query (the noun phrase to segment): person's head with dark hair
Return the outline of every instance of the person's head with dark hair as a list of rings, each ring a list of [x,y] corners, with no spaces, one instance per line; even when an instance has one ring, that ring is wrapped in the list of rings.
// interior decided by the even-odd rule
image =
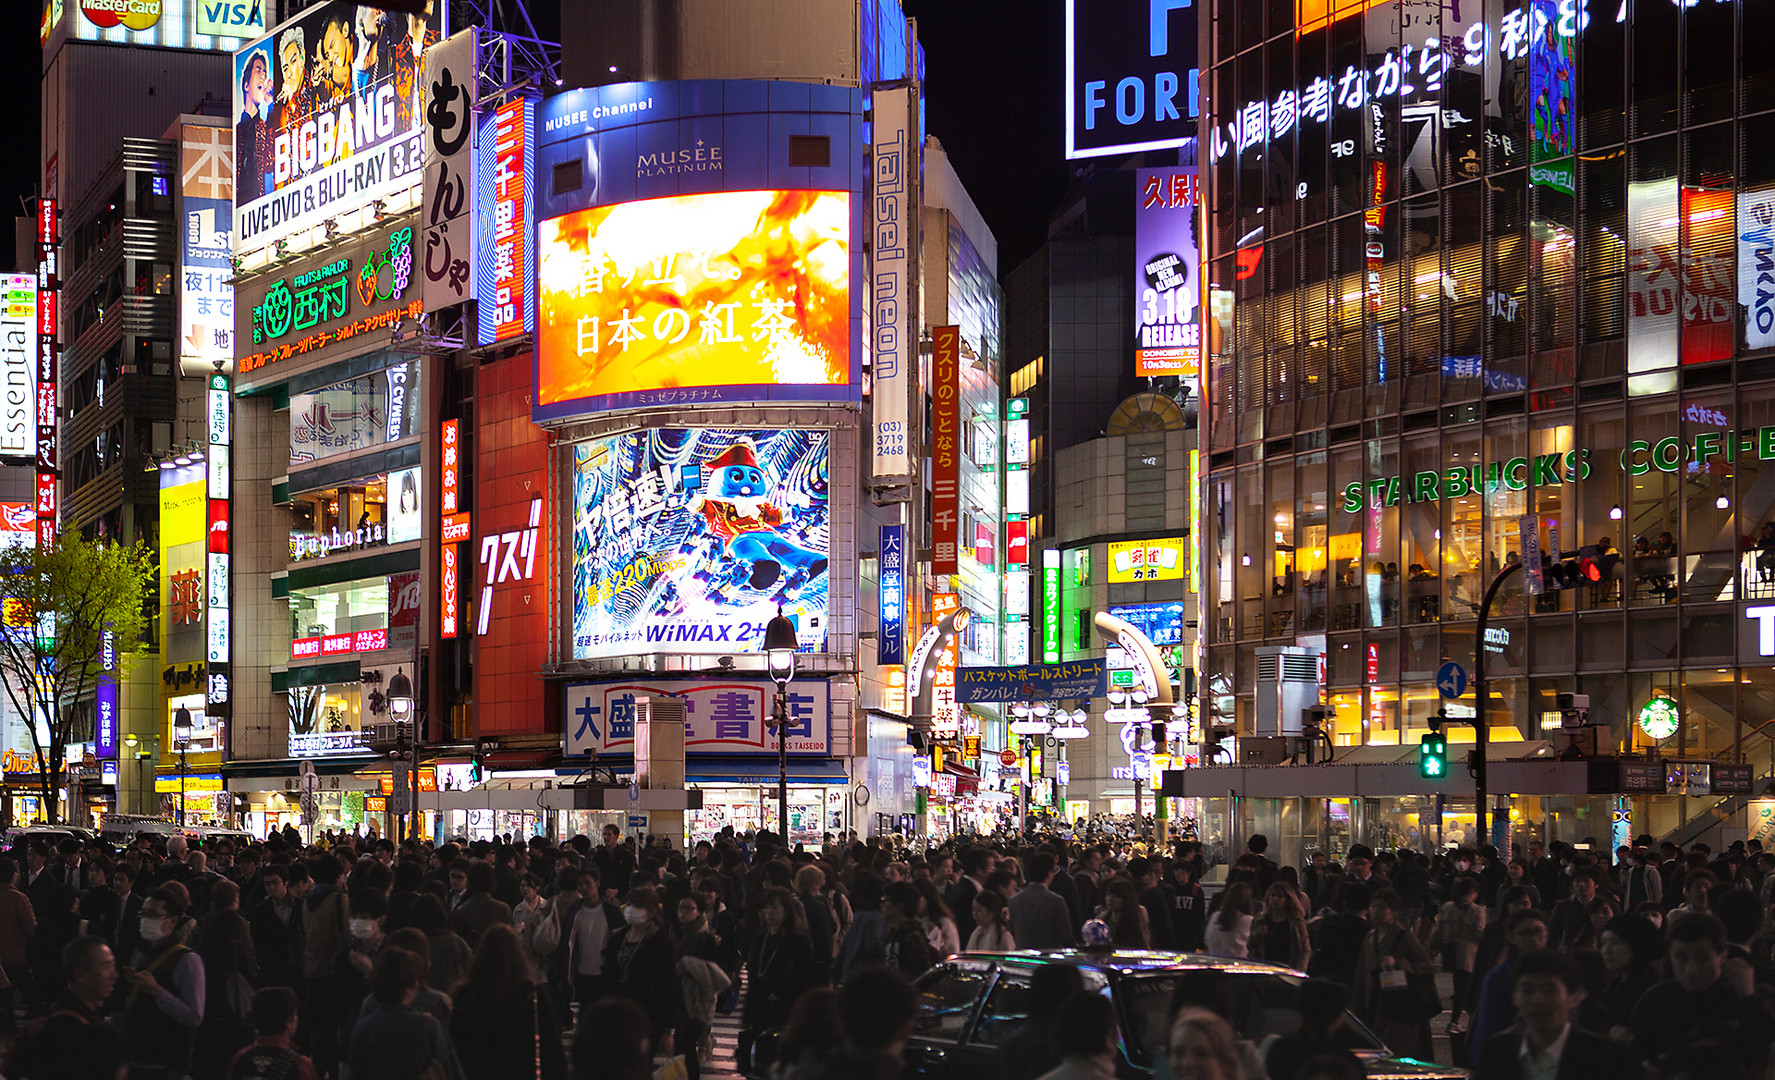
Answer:
[[[1754,942],[1763,925],[1766,913],[1764,905],[1757,893],[1740,888],[1721,891],[1714,903],[1714,912],[1725,928],[1728,942],[1743,945]]]
[[[1687,992],[1698,993],[1714,985],[1722,976],[1728,941],[1726,928],[1718,917],[1704,913],[1691,913],[1677,917],[1668,930],[1668,956],[1673,977]]]
[[[468,890],[471,895],[490,895],[495,889],[497,882],[495,869],[491,864],[477,860],[468,864]]]
[[[1694,869],[1685,874],[1682,880],[1682,892],[1684,899],[1684,905],[1691,913],[1703,913],[1711,910],[1711,894],[1718,883],[1717,877],[1710,871],[1703,869]]]
[[[898,1056],[911,1032],[918,1012],[917,996],[910,980],[896,971],[878,966],[864,969],[848,977],[840,989],[838,1003],[840,1023],[847,1043],[861,1052]]]
[[[917,886],[909,881],[896,881],[888,884],[882,891],[881,909],[884,919],[896,925],[900,920],[916,918],[922,897]]]
[[[310,860],[308,868],[312,880],[319,886],[338,885],[342,872],[338,859],[329,854],[323,854]]]
[[[1339,891],[1339,902],[1345,912],[1351,914],[1361,914],[1366,913],[1373,892],[1369,885],[1361,881],[1350,880],[1345,882]]]
[[[653,1070],[650,1034],[653,1024],[639,1005],[627,998],[605,997],[594,1001],[581,1011],[573,1039],[572,1072],[574,1080],[648,1080]]]
[[[1240,1080],[1243,1074],[1239,1058],[1238,1037],[1228,1022],[1218,1013],[1199,1006],[1186,1005],[1176,1011],[1167,1040],[1168,1061],[1172,1080]]]
[[[1458,903],[1471,903],[1478,894],[1480,884],[1477,878],[1470,876],[1462,876],[1456,878],[1450,886],[1450,898]]]
[[[794,1002],[780,1042],[777,1060],[791,1067],[818,1065],[843,1039],[838,1006],[838,992],[828,987],[818,987],[805,992]]]
[[[164,885],[151,892],[141,907],[139,927],[142,938],[151,951],[168,940],[186,913],[186,901],[182,890],[176,890],[168,885]]]
[[[298,1019],[298,1000],[294,989],[274,985],[258,991],[254,996],[251,1009],[252,1020],[256,1034],[263,1038],[294,1037]]]
[[[457,1001],[472,1008],[483,1007],[492,1012],[511,1000],[527,1000],[535,985],[529,963],[517,933],[510,925],[497,923],[485,929],[480,937],[466,983],[456,994]]]
[[[1109,1056],[1115,1047],[1116,1020],[1112,1001],[1107,995],[1086,990],[1076,993],[1067,999],[1055,1018],[1051,1032],[1054,1048],[1064,1057],[1095,1058]]]
[[[370,990],[376,1000],[386,1005],[409,1004],[420,988],[423,970],[419,958],[404,949],[384,947],[374,960],[370,976]]]
[[[1538,949],[1518,955],[1513,971],[1512,1000],[1532,1044],[1545,1046],[1552,1042],[1570,1023],[1585,990],[1582,971],[1572,960],[1552,950]]]
[[[366,950],[375,948],[381,940],[389,908],[386,895],[379,890],[361,889],[351,893],[349,904],[349,927],[352,939],[357,946]]]
[[[17,874],[17,864],[11,857],[0,856],[0,885],[9,885],[13,884]]]
[[[1247,851],[1263,857],[1268,850],[1269,842],[1265,834],[1259,833],[1251,836],[1247,843]]]
[[[1038,850],[1025,858],[1023,864],[1026,880],[1031,883],[1046,884],[1055,873],[1056,863],[1054,855],[1050,852],[1043,850]]]
[[[1255,904],[1252,886],[1242,880],[1230,884],[1222,895],[1219,909],[1215,917],[1216,925],[1223,930],[1233,930],[1241,917],[1253,915]]]
[[[1636,968],[1645,969],[1662,958],[1664,943],[1658,928],[1639,915],[1617,915],[1604,926],[1598,937],[1598,947],[1605,965],[1611,972],[1621,972]]]
[[[1513,912],[1506,918],[1505,929],[1506,947],[1516,956],[1545,948],[1548,940],[1548,916],[1537,909],[1530,908]]]
[[[63,947],[61,954],[61,966],[66,975],[69,992],[91,1008],[97,1008],[110,997],[118,978],[118,970],[113,952],[108,942],[102,937],[89,935],[76,938]]]
[[[1348,988],[1340,981],[1324,978],[1309,978],[1301,983],[1297,1000],[1303,1027],[1322,1034],[1327,1034],[1341,1024],[1350,997]]]
[[[1048,965],[1037,968],[1031,977],[1027,1001],[1028,1012],[1031,1018],[1053,1018],[1068,1000],[1085,989],[1085,982],[1079,969],[1069,965]]]
[[[449,931],[449,920],[443,904],[435,895],[425,893],[415,899],[408,913],[408,923],[417,928],[429,938],[437,937]]]

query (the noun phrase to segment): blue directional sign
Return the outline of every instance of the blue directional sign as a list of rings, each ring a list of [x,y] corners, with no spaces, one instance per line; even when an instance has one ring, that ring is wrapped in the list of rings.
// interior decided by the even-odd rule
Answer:
[[[1458,699],[1463,695],[1468,684],[1468,675],[1463,666],[1456,662],[1451,661],[1442,665],[1439,669],[1436,681],[1441,697],[1448,699]]]

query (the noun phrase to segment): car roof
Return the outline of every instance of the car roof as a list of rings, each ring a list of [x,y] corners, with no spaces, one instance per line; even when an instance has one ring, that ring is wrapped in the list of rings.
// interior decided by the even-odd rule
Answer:
[[[1302,974],[1289,967],[1264,961],[1217,956],[1203,953],[1153,950],[1071,947],[1061,949],[973,952],[957,955],[962,959],[1034,966],[1063,965],[1094,968],[1130,974],[1135,973],[1195,970],[1217,970],[1237,973]]]

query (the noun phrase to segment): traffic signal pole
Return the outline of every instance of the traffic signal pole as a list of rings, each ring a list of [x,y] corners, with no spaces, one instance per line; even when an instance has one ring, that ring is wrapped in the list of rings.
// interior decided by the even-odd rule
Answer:
[[[1474,771],[1476,798],[1476,829],[1481,847],[1490,842],[1488,824],[1487,758],[1488,724],[1486,712],[1488,705],[1486,674],[1486,632],[1491,605],[1500,587],[1513,573],[1522,569],[1523,563],[1519,561],[1503,566],[1486,591],[1478,612],[1476,634],[1473,682],[1476,700],[1474,724],[1476,747]],[[1507,861],[1508,851],[1501,853]]]

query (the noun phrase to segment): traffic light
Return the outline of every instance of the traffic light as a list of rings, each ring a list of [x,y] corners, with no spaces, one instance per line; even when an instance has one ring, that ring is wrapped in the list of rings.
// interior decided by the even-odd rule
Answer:
[[[1422,735],[1420,744],[1419,770],[1422,777],[1430,779],[1441,779],[1447,775],[1447,738],[1441,731],[1433,731]]]

